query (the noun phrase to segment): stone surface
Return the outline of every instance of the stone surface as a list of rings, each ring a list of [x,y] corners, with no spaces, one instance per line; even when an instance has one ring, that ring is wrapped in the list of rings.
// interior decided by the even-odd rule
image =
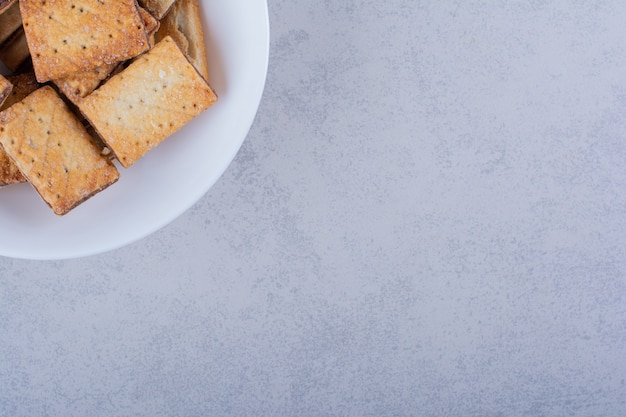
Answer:
[[[13,416],[467,416],[626,416],[626,83],[626,10],[621,2],[373,1],[270,0],[271,52],[267,87],[254,126],[234,162],[207,195],[174,223],[133,245],[99,256],[59,262],[32,262],[0,258],[0,415]]]

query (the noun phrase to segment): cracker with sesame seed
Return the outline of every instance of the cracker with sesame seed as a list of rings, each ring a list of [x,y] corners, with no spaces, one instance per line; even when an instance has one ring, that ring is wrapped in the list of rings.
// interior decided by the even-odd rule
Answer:
[[[93,69],[105,65],[129,59],[146,51],[150,46],[144,23],[135,0],[19,0],[24,28],[38,82],[60,79],[75,73]]]
[[[217,97],[206,81],[190,63],[171,37],[166,37],[147,53],[139,57],[125,69],[110,79],[90,95],[80,101],[79,108],[124,167],[129,167],[149,151],[216,102]]]
[[[0,144],[43,199],[57,215],[63,215],[87,199],[116,182],[119,177],[119,173],[113,164],[102,155],[85,128],[53,89],[45,85],[17,103],[0,113]]]

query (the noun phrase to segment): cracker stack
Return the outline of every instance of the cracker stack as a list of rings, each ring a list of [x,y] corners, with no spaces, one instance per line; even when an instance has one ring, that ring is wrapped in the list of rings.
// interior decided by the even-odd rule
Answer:
[[[16,74],[0,77],[0,185],[28,181],[55,214],[64,215],[83,202],[118,181],[120,174],[116,163],[127,169],[159,144],[217,101],[217,96],[208,84],[208,65],[197,0],[144,0],[141,7],[133,0],[117,0],[113,2],[98,0],[0,0],[0,60]]]

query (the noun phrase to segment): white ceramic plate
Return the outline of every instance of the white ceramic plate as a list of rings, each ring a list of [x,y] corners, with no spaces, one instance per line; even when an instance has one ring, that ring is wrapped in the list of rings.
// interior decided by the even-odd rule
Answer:
[[[201,0],[210,65],[211,84],[220,98],[217,103],[128,169],[120,168],[121,178],[117,183],[92,198],[62,217],[56,216],[28,184],[11,185],[0,189],[0,255],[28,259],[64,259],[96,254],[118,248],[147,236],[175,219],[201,198],[218,179],[233,159],[245,138],[256,114],[265,84],[269,52],[269,24],[266,0]]]

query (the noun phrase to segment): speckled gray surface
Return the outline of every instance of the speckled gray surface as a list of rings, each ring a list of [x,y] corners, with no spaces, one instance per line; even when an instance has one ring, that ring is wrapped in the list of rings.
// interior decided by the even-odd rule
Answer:
[[[133,245],[99,256],[55,263],[0,259],[0,416],[625,416],[626,408],[626,8],[621,1],[306,1],[270,0],[271,54],[267,87],[254,126],[236,159],[218,183],[190,211],[164,229]]]

